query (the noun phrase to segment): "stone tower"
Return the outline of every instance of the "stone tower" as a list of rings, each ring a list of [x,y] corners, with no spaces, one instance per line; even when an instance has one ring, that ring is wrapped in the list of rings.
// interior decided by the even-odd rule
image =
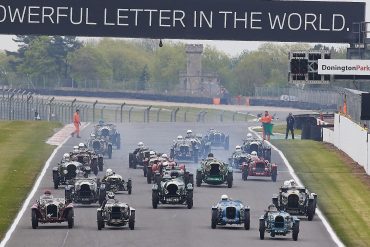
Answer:
[[[203,45],[201,44],[187,44],[186,46],[187,64],[187,69],[184,84],[184,89],[187,91],[193,92],[199,90],[202,79],[202,61]]]

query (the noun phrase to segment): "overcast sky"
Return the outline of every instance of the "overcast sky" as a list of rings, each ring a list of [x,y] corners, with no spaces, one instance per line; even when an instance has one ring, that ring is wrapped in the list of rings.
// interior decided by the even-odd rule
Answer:
[[[245,50],[253,50],[258,48],[263,42],[258,42],[236,41],[216,41],[194,40],[180,40],[187,43],[194,43],[214,46],[218,49],[223,51],[231,56],[236,56]],[[14,51],[18,48],[15,42],[11,41],[14,36],[8,35],[0,35],[0,50],[10,50]],[[355,1],[343,0],[327,0],[325,1],[344,2],[367,2],[366,11],[366,21],[370,22],[370,0],[359,0]],[[334,44],[328,44],[330,46]],[[81,39],[86,39],[85,37]],[[345,44],[341,45],[344,46]],[[314,0],[312,1],[318,1]]]

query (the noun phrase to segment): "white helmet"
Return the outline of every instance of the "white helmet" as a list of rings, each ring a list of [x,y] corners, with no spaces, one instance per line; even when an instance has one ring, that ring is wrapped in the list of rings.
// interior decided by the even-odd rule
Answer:
[[[284,186],[285,187],[289,187],[290,186],[290,182],[291,181],[288,180],[284,181],[283,187]]]
[[[167,159],[168,158],[167,154],[164,153],[164,155],[163,153],[161,157]]]
[[[150,151],[149,155],[150,154],[151,155],[155,155],[156,154],[155,151]]]
[[[162,163],[163,168],[164,167],[168,166],[168,162],[166,161]]]
[[[180,141],[184,140],[183,139],[183,136],[179,135],[178,137],[177,135],[177,140]]]
[[[257,152],[256,151],[252,151],[251,154],[251,156],[257,156]]]
[[[91,133],[90,136],[91,138],[95,138],[96,137],[95,133]]]
[[[247,139],[249,140],[253,138],[253,135],[250,133],[247,134]]]
[[[69,161],[70,157],[69,153],[65,153],[63,156],[63,159]]]
[[[294,179],[290,179],[292,180],[289,180],[290,186],[296,186],[296,183]]]
[[[113,175],[113,170],[109,168],[106,170],[106,176],[110,176]]]
[[[73,146],[73,150],[76,151],[78,150],[78,146]]]
[[[222,201],[227,200],[229,199],[227,195],[225,194],[224,193],[221,197],[221,199]]]
[[[241,150],[241,146],[237,145],[235,148],[235,151],[240,152]]]
[[[78,147],[80,148],[84,148],[85,146],[85,144],[83,143],[79,143]]]
[[[144,147],[144,143],[143,142],[139,142],[138,145],[139,148],[143,148]]]

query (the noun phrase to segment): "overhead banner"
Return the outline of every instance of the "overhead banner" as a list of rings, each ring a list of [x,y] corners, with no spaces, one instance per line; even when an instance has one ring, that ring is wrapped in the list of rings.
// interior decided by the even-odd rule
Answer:
[[[280,1],[232,0],[118,0],[0,0],[0,34],[18,34],[96,36],[143,38],[192,39],[225,40],[264,41],[315,42],[346,43],[351,42],[352,36],[353,24],[365,21],[365,3],[355,2]]]
[[[340,59],[319,59],[318,62],[318,74],[320,74],[325,75],[323,74],[332,75],[370,75],[370,60],[360,60]]]

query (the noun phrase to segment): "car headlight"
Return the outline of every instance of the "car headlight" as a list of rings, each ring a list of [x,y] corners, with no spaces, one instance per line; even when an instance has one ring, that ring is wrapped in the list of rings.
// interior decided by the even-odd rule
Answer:
[[[168,194],[168,190],[165,188],[164,189],[164,193],[167,194]]]
[[[282,204],[285,205],[288,203],[288,198],[286,196],[282,196]]]
[[[65,175],[69,172],[67,170],[63,170],[63,172]]]
[[[305,200],[305,195],[304,194],[300,194],[299,197],[299,203],[300,205],[304,204]]]

